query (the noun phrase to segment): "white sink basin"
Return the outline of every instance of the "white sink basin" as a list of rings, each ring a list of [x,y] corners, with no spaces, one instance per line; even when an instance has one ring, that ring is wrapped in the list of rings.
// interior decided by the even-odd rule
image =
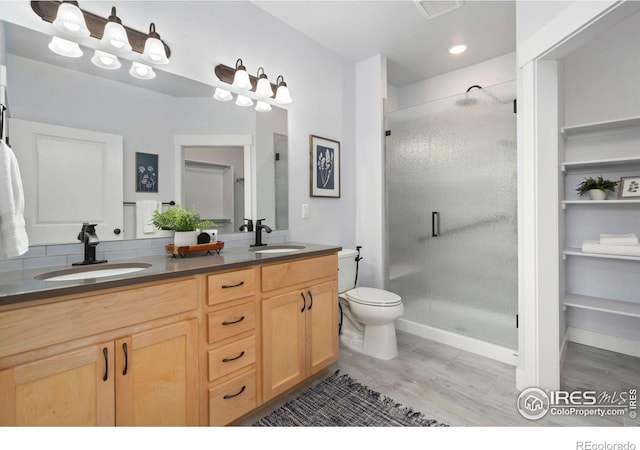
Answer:
[[[144,270],[151,266],[151,264],[141,263],[123,263],[121,264],[103,264],[92,266],[81,266],[74,268],[50,272],[38,275],[34,279],[49,281],[71,281],[98,278],[121,275],[132,273]]]
[[[291,252],[296,252],[301,250],[305,248],[304,246],[288,245],[283,245],[279,246],[275,246],[267,248],[255,249],[249,249],[253,252],[259,254],[271,254]]]

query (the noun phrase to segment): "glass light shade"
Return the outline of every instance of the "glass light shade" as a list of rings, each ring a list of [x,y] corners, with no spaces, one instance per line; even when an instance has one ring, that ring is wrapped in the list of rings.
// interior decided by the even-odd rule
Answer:
[[[161,40],[153,37],[148,37],[145,42],[142,58],[146,61],[153,64],[167,64],[169,61],[166,54],[164,46]]]
[[[271,84],[267,78],[259,78],[256,89],[256,96],[263,98],[268,98],[273,96],[273,92]]]
[[[239,106],[251,106],[253,105],[253,101],[249,98],[245,96],[239,94],[237,97],[235,104]]]
[[[81,57],[83,53],[78,44],[74,42],[70,41],[54,36],[48,46],[51,51],[62,56],[76,58]]]
[[[277,89],[275,99],[274,99],[276,103],[284,105],[292,102],[292,98],[291,98],[289,90],[287,86],[281,84]]]
[[[213,98],[220,101],[229,101],[233,99],[233,95],[228,91],[221,88],[216,88],[215,92],[214,93]]]
[[[252,86],[250,81],[249,76],[246,70],[239,69],[235,71],[234,79],[232,85],[235,88],[241,90],[250,90]]]
[[[55,29],[63,33],[76,37],[87,37],[91,34],[86,25],[84,16],[81,10],[76,5],[66,2],[64,2],[59,5],[56,17],[53,23]]]
[[[105,26],[104,33],[101,42],[104,47],[112,51],[124,53],[132,50],[126,31],[122,25],[116,22],[108,22]]]
[[[120,68],[121,64],[117,57],[108,53],[101,51],[96,49],[92,58],[91,62],[98,67],[105,69],[111,69],[111,70]]]
[[[145,80],[149,80],[155,78],[156,74],[151,67],[144,64],[133,61],[129,74],[136,78]]]
[[[265,102],[259,101],[258,100],[255,109],[256,111],[261,112],[267,112],[272,110],[272,109],[271,105]]]

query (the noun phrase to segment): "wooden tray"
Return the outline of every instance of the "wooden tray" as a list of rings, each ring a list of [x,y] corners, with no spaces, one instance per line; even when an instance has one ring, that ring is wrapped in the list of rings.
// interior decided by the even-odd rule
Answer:
[[[175,258],[177,255],[183,258],[188,255],[191,254],[206,252],[205,255],[210,255],[212,251],[216,251],[218,255],[224,246],[224,241],[219,241],[215,243],[201,244],[186,246],[182,246],[176,247],[175,245],[171,244],[166,245],[166,250],[167,254],[171,254]]]

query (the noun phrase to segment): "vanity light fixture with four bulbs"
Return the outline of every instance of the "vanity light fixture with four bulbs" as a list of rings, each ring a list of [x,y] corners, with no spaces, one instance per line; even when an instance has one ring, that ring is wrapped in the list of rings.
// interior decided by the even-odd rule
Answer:
[[[139,53],[144,61],[150,65],[133,60],[129,73],[136,78],[147,80],[156,77],[151,65],[163,65],[169,63],[170,49],[161,39],[155,28],[155,24],[151,22],[148,34],[122,26],[122,20],[116,15],[116,8],[112,6],[110,16],[106,19],[80,9],[77,1],[31,1],[31,6],[34,12],[45,21],[52,23],[54,29],[70,39],[64,39],[58,36],[53,36],[48,48],[61,56],[76,58],[84,55],[76,40],[90,37],[100,40],[103,50],[96,49],[91,60],[93,64],[100,68],[112,70],[120,68],[121,64],[117,55],[125,56],[132,52]]]
[[[249,75],[243,63],[242,59],[238,59],[234,68],[221,64],[217,65],[215,69],[215,73],[219,80],[228,84],[237,92],[235,104],[239,106],[253,106],[253,100],[241,92],[252,92],[257,100],[255,109],[260,112],[266,112],[271,110],[271,105],[264,100],[272,98],[276,104],[285,105],[292,102],[289,90],[282,75],[278,76],[275,85],[270,82],[262,67],[259,67],[255,76]],[[214,92],[213,98],[220,101],[229,101],[233,99],[233,94],[228,90],[217,87]]]

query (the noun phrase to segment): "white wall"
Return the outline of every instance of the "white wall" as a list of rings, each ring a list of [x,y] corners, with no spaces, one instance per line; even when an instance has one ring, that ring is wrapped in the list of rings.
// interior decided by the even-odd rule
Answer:
[[[516,33],[516,44],[520,45],[546,25],[564,10],[576,2],[574,1],[564,1],[556,0],[550,1],[546,0],[538,1],[526,1],[518,0],[516,3],[516,14],[517,18]]]
[[[172,50],[171,62],[163,70],[212,85],[221,84],[215,79],[214,68],[219,62],[233,67],[237,58],[242,58],[247,69],[253,73],[262,65],[271,80],[282,74],[290,89],[294,102],[288,106],[289,119],[290,215],[290,236],[294,240],[352,246],[355,241],[355,192],[350,181],[355,171],[353,153],[353,128],[345,127],[353,118],[345,118],[344,112],[351,107],[345,105],[345,85],[352,87],[349,66],[338,56],[273,17],[249,2],[145,1],[115,1],[111,3],[83,1],[82,8],[106,18],[112,5],[117,7],[118,14],[127,25],[138,30],[147,30],[151,19],[156,25],[156,29]],[[309,134],[314,134],[341,141],[344,156],[342,163],[343,184],[342,199],[312,199],[309,195]],[[28,2],[3,2],[0,18],[32,29],[51,30],[50,25],[43,22],[32,12]],[[309,203],[311,213],[308,219],[301,219],[300,210],[303,203]]]
[[[640,84],[638,77],[640,73],[640,54],[637,49],[640,41],[640,13],[636,13],[628,18],[606,33],[565,57],[565,113],[564,122],[565,126],[617,119],[640,115]]]

